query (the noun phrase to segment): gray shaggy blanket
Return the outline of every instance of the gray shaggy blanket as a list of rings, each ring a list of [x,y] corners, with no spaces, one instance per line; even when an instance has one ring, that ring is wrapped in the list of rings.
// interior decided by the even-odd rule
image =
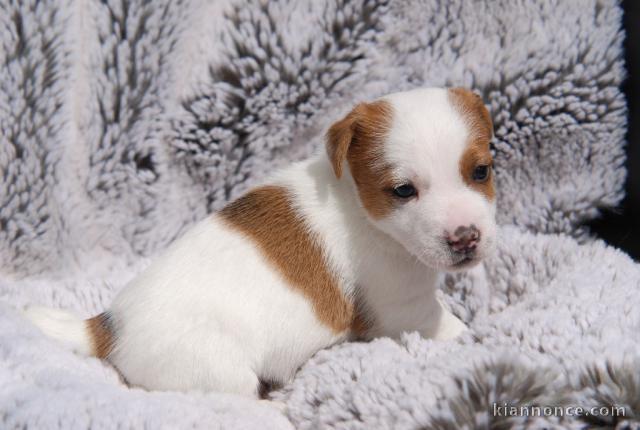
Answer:
[[[211,2],[198,0],[0,1],[0,428],[443,428],[576,427],[629,428],[640,425],[640,267],[622,253],[591,237],[583,222],[597,216],[599,208],[620,203],[624,178],[625,102],[618,87],[623,79],[621,9],[611,0],[535,1],[356,0]],[[86,317],[104,309],[118,290],[189,225],[243,192],[273,169],[304,157],[322,143],[323,130],[357,101],[416,86],[455,86],[478,89],[494,116],[496,137],[494,144],[499,196],[500,245],[495,256],[470,274],[442,277],[442,295],[455,313],[468,323],[471,331],[456,342],[434,342],[409,332],[401,339],[344,344],[319,353],[302,368],[294,381],[271,395],[287,404],[286,412],[245,399],[214,393],[147,392],[123,385],[114,371],[95,359],[76,356],[39,333],[17,310],[29,303],[68,308]],[[494,406],[624,407],[624,417],[601,413],[531,417],[506,416]]]

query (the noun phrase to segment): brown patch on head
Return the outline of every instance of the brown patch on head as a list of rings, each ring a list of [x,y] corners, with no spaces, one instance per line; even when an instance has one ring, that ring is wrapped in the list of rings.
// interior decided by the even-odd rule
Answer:
[[[362,103],[358,105],[343,119],[334,124],[329,130],[326,137],[327,143],[327,152],[337,177],[341,178],[344,161],[348,162],[351,174],[356,184],[360,198],[364,207],[374,219],[385,217],[393,208],[396,201],[391,191],[394,185],[390,166],[383,158],[383,149],[384,141],[390,129],[393,111],[391,105],[383,100],[370,103]]]
[[[231,227],[238,230],[250,238],[257,246],[268,261],[275,266],[290,286],[301,292],[310,302],[318,319],[338,333],[345,331],[350,327],[354,316],[354,305],[344,295],[336,278],[327,266],[322,250],[313,234],[293,207],[287,189],[277,186],[263,186],[252,191],[226,206],[219,214]]]
[[[93,349],[93,354],[97,357],[103,359],[107,358],[113,349],[115,337],[110,314],[107,311],[85,321]]]
[[[453,88],[448,90],[450,99],[455,109],[463,118],[468,128],[469,134],[466,148],[459,163],[460,174],[468,186],[483,194],[490,200],[495,199],[494,176],[491,168],[489,178],[483,182],[477,182],[472,179],[473,172],[477,166],[482,165],[492,166],[493,162],[489,147],[490,142],[493,135],[493,124],[489,113],[480,97],[468,89],[460,88]]]

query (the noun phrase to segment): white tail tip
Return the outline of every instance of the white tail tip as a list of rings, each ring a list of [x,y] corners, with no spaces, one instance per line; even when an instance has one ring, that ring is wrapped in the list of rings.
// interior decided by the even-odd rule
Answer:
[[[86,355],[90,355],[92,351],[90,340],[85,321],[69,312],[61,310],[34,306],[27,308],[23,311],[24,315],[44,333],[50,337],[55,339],[77,352]]]

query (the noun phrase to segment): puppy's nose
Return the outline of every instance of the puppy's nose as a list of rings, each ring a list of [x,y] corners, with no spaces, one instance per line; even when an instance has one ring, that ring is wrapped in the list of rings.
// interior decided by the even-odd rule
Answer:
[[[480,232],[476,226],[472,224],[469,226],[461,226],[457,227],[453,234],[447,233],[446,237],[448,244],[452,250],[457,253],[462,253],[466,254],[471,253],[475,250],[480,239]]]

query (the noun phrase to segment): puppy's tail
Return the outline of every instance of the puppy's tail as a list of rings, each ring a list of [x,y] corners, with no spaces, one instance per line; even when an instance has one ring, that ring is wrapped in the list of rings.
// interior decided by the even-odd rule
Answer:
[[[89,319],[83,320],[71,313],[61,310],[42,307],[29,307],[23,311],[25,316],[45,334],[59,341],[71,349],[83,355],[91,355],[106,359],[113,347],[113,333],[110,315],[106,312]]]

